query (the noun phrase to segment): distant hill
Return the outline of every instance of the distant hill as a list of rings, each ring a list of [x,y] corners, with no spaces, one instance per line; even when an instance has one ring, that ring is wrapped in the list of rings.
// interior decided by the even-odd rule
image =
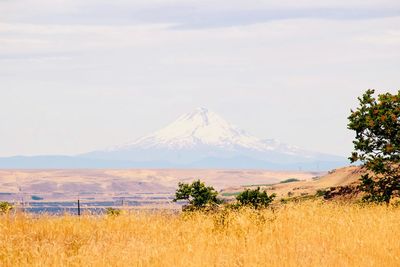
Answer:
[[[323,192],[331,189],[332,188],[355,188],[359,183],[360,176],[366,172],[357,166],[351,166],[333,170],[321,177],[315,177],[312,179],[305,180],[264,185],[244,185],[240,187],[232,187],[222,190],[221,194],[227,196],[233,196],[241,192],[247,188],[253,188],[260,186],[264,189],[266,189],[268,193],[275,193],[280,198],[307,196],[315,195],[318,191]],[[336,195],[340,196],[340,192]]]

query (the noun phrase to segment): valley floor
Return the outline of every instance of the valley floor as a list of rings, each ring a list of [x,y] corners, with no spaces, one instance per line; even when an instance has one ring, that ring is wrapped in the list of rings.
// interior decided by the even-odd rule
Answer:
[[[124,206],[139,208],[156,206],[163,208],[171,208],[180,209],[180,205],[175,205],[170,201],[173,199],[175,190],[179,182],[190,182],[199,179],[219,190],[227,187],[257,184],[265,184],[276,183],[289,178],[295,178],[301,180],[310,180],[314,177],[321,176],[324,172],[279,171],[257,170],[190,169],[97,169],[31,170],[8,170],[0,169],[0,201],[8,201],[20,206],[25,210],[35,212],[64,213],[64,211],[73,212],[77,210],[77,198],[81,199],[82,208],[96,209],[100,207],[108,207],[112,206],[120,208]]]
[[[286,204],[262,211],[242,210],[238,212],[224,211],[213,214],[194,213],[189,215],[168,211],[162,212],[136,211],[118,216],[54,216],[4,215],[0,217],[0,266],[399,266],[400,258],[400,208],[381,206],[365,206],[314,201],[310,202]]]

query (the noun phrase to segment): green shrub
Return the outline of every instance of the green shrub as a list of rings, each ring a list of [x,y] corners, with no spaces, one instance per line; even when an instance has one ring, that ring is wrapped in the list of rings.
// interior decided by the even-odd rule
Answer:
[[[328,191],[330,190],[327,189],[319,189],[317,190],[315,195],[318,197],[324,197],[326,196]]]
[[[6,214],[8,213],[14,208],[12,204],[8,202],[0,202],[0,214]]]
[[[237,196],[236,199],[239,205],[242,206],[246,206],[251,207],[256,209],[263,208],[264,208],[271,204],[274,199],[277,195],[275,194],[268,195],[266,191],[261,191],[259,186],[258,188],[253,190],[249,189],[247,189]]]
[[[284,180],[279,183],[287,183],[301,181],[299,179],[295,178],[291,178]]]
[[[122,211],[119,209],[114,208],[110,207],[106,208],[106,214],[109,216],[117,216],[121,215]]]

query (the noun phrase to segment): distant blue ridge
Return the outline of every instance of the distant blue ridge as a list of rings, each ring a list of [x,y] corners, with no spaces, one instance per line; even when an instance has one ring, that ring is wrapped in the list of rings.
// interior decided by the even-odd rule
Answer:
[[[346,159],[335,161],[315,161],[305,162],[283,163],[285,162],[276,163],[259,160],[247,157],[219,158],[215,158],[211,157],[188,163],[174,163],[159,161],[147,161],[141,162],[122,160],[118,160],[96,159],[79,156],[71,156],[52,155],[48,156],[20,156],[0,158],[0,168],[5,169],[92,169],[115,168],[182,168],[186,169],[193,168],[207,169],[208,168],[234,169],[257,169],[280,170],[324,171],[348,165],[350,164]]]

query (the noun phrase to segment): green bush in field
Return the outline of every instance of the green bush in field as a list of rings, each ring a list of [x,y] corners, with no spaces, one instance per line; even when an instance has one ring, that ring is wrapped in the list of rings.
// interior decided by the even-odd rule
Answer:
[[[13,208],[13,205],[8,202],[0,202],[0,214],[6,214],[10,212]]]
[[[106,214],[109,216],[117,216],[121,215],[121,212],[123,212],[119,209],[114,208],[110,207],[109,207],[107,208],[106,209]]]
[[[279,183],[288,183],[300,181],[299,179],[295,178],[291,178],[284,180]]]
[[[253,190],[251,189],[247,189],[241,193],[237,196],[236,195],[237,204],[240,206],[246,206],[251,207],[256,209],[263,208],[264,208],[270,205],[273,201],[276,196],[276,194],[274,194],[268,195],[266,191],[261,191],[259,186],[258,188]]]

